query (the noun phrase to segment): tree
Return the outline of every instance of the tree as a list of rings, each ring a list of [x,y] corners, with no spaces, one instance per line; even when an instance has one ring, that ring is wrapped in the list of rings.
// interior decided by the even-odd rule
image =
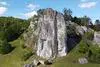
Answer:
[[[38,16],[39,16],[43,15],[43,13],[45,9],[39,9],[37,12]]]
[[[65,21],[71,21],[72,17],[72,11],[69,9],[64,8],[63,13],[64,13],[64,17]]]
[[[6,39],[4,40],[0,40],[0,54],[5,54],[9,53],[12,49],[11,45],[8,43]]]
[[[73,19],[72,17],[72,22],[74,22],[78,24],[79,25],[81,25],[81,19],[76,17],[76,15]]]
[[[100,31],[100,20],[98,19],[95,21],[94,30],[99,31]]]
[[[29,24],[27,20],[17,18],[11,17],[0,17],[0,32],[5,32],[7,40],[10,41],[11,41],[19,37],[24,31],[25,30],[28,28]]]
[[[99,25],[100,24],[100,20],[98,18],[95,22],[95,25]]]
[[[17,18],[11,17],[0,17],[0,53],[3,54],[9,53],[13,48],[12,47],[8,42],[9,42],[16,39],[27,29],[29,24],[27,20]]]
[[[90,18],[86,16],[84,16],[80,18],[81,20],[81,25],[86,26],[88,26],[92,24],[92,22]]]

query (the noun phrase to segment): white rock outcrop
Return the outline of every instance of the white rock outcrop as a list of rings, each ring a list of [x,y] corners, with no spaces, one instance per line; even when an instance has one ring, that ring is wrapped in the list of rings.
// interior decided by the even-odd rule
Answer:
[[[100,32],[94,32],[94,41],[96,44],[100,44]]]
[[[67,39],[66,34],[66,28],[64,18],[62,14],[49,8],[47,9],[45,9],[43,13],[44,14],[39,17],[38,25],[38,29],[39,33],[37,47],[37,55],[44,58],[49,59],[47,58],[52,58],[64,56],[67,54],[66,50],[67,52],[66,39]]]
[[[84,32],[85,34],[88,30],[86,26],[76,26],[76,33],[79,35],[84,35]]]
[[[78,61],[80,64],[87,64],[88,62],[89,61],[85,58],[79,58]]]

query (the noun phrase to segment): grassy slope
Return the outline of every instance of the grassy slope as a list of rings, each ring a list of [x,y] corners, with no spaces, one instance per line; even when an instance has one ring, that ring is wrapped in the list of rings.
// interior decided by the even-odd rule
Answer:
[[[24,53],[28,51],[27,49],[23,49],[21,46],[22,43],[23,45],[23,41],[19,39],[17,40],[16,40],[12,42],[11,43],[13,47],[14,45],[15,49],[10,53],[5,55],[1,55],[0,53],[0,67],[22,67],[22,65],[29,62],[29,60],[27,61],[22,61],[22,59],[21,58]]]
[[[29,49],[22,49],[21,45],[23,44],[23,41],[19,39],[16,40],[12,42],[11,43],[13,47],[14,45],[15,49],[10,53],[5,55],[1,55],[0,53],[0,67],[24,67],[22,66],[26,63],[30,63],[34,58],[34,56],[32,56],[29,60],[25,61],[22,61],[21,58],[24,53],[29,51]],[[76,60],[80,57],[84,56],[85,55],[81,55],[81,54],[77,52],[77,47],[79,46],[76,46],[68,55],[62,58],[60,58],[56,59],[56,62],[51,66],[49,67],[100,67],[100,64],[94,64],[90,63],[82,65],[77,62]],[[41,65],[40,67],[42,67]]]
[[[79,64],[78,62],[78,58],[82,57],[83,56],[84,58],[84,55],[82,55],[77,51],[77,47],[79,46],[76,46],[68,55],[62,58],[58,59],[56,59],[56,62],[50,67],[100,67],[100,64],[89,63],[87,64]]]

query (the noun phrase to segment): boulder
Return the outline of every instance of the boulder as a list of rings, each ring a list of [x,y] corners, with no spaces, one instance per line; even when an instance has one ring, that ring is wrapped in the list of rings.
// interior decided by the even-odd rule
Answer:
[[[35,66],[37,66],[41,63],[39,61],[35,59],[36,60],[33,60],[32,64]]]
[[[49,59],[44,62],[46,66],[47,65],[51,65],[53,62],[53,60]]]
[[[34,67],[34,65],[30,64],[25,64],[24,67]]]
[[[86,26],[76,26],[76,33],[79,35],[83,36],[88,30]]]
[[[40,64],[44,65],[45,63],[44,62],[46,61],[42,60],[39,60]]]
[[[80,64],[84,64],[88,63],[88,60],[85,58],[79,58],[78,61]]]
[[[50,8],[48,8],[44,10],[43,15],[42,14],[39,18],[38,25],[39,36],[38,34],[37,50],[37,55],[43,58],[48,59],[54,57],[52,58],[66,56],[67,52],[67,48],[66,44],[67,46],[66,41],[67,37],[66,36],[66,27],[64,19],[63,14],[56,11]]]

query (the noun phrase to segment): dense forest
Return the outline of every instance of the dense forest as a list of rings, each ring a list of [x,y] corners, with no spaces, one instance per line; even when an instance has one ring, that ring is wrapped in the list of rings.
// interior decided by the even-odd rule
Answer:
[[[27,29],[29,24],[27,20],[19,19],[20,18],[8,17],[0,17],[0,53],[8,53],[8,52],[12,50],[10,49],[12,49],[10,44],[8,42],[12,41],[18,38],[24,31],[25,30]]]

